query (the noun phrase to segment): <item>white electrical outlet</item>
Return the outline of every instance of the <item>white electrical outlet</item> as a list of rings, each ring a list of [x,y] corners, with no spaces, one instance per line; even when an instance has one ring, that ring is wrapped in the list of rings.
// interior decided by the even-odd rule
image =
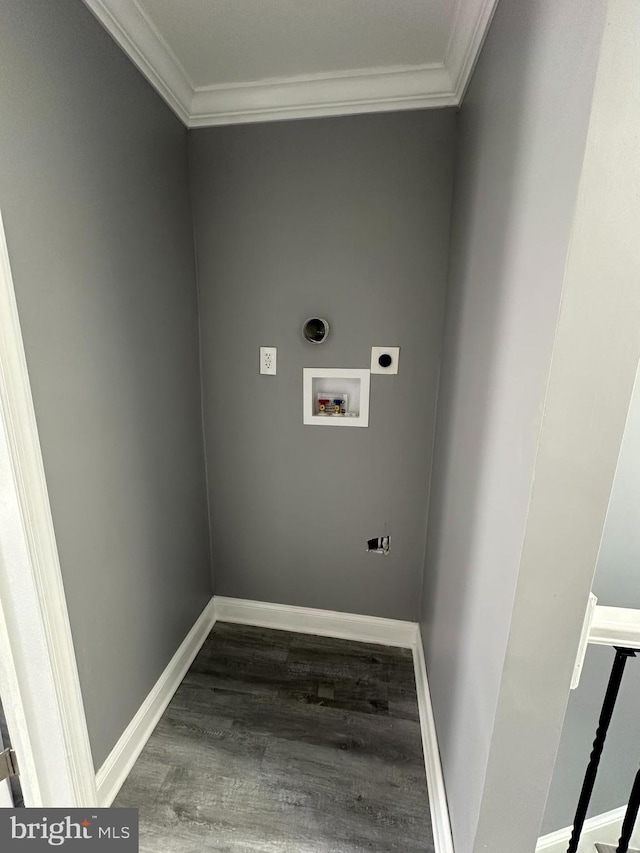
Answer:
[[[260,373],[267,375],[276,375],[277,352],[277,348],[273,347],[260,347]]]

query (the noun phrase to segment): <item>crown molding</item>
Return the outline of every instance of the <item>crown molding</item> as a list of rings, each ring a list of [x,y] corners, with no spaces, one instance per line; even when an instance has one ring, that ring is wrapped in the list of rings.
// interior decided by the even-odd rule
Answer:
[[[188,128],[236,123],[438,107],[459,105],[463,96],[498,0],[459,0],[455,20],[444,63],[418,66],[373,68],[362,70],[199,87],[194,86],[181,64],[161,34],[135,0],[83,0],[86,5]]]
[[[448,72],[443,65],[388,69],[369,69],[355,73],[316,75],[243,84],[222,85],[196,89],[191,103],[189,128],[242,122],[350,114],[367,112],[455,105],[455,99]]]
[[[117,43],[183,122],[188,125],[190,104],[193,97],[194,87],[177,59],[163,38],[139,6],[136,0],[84,0],[85,4]]]
[[[499,0],[459,0],[444,63],[450,75],[457,105],[461,103],[470,80]]]

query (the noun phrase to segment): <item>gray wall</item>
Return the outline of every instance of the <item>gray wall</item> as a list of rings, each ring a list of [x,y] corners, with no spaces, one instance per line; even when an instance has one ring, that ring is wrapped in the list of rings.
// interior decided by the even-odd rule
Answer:
[[[453,109],[204,129],[189,133],[200,296],[204,401],[215,589],[216,594],[406,619],[417,619],[422,576],[427,502],[447,260],[455,116]],[[369,367],[371,345],[401,346],[399,376],[372,376],[370,427],[326,429],[302,424],[302,368],[306,366]],[[319,314],[332,323],[328,343],[315,347],[302,341],[300,329],[306,317]],[[258,374],[258,346],[278,346],[278,376]],[[393,546],[387,558],[364,553],[367,538],[390,532]]]
[[[621,607],[640,608],[640,430],[640,387],[636,380],[623,439],[601,544],[593,587],[600,604]],[[590,646],[579,688],[570,696],[542,830],[544,834],[572,824],[579,792],[595,732],[613,657],[613,650]],[[640,660],[630,660],[628,665],[599,771],[597,784],[589,811],[591,817],[626,804],[640,755],[630,745],[640,744],[640,721],[637,711],[640,706]]]
[[[637,73],[640,6],[636,0],[608,0],[585,152],[562,291],[562,299],[546,393],[513,612],[488,765],[475,850],[502,853],[534,849],[543,817],[546,795],[551,783],[588,598],[592,585],[640,354],[640,303],[638,285],[640,278],[640,195],[640,152],[636,143],[640,129],[640,77]]]
[[[640,384],[637,378],[631,402],[601,545],[593,588],[601,605],[640,609]]]
[[[422,622],[424,644],[457,853],[469,853],[474,849],[523,543],[542,408],[560,302],[565,263],[585,143],[605,1],[501,0],[461,111],[445,339],[426,556]],[[505,777],[502,784],[517,786],[516,780]]]
[[[78,0],[1,0],[0,9],[0,205],[4,218],[50,496],[95,765],[99,766],[159,676],[208,599],[210,587],[198,365],[197,306],[187,171],[186,130]]]

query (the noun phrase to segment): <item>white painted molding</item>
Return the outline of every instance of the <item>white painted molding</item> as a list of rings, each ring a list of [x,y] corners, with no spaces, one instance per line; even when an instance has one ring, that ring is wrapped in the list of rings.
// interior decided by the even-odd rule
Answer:
[[[579,644],[570,687],[571,690],[575,690],[579,686],[581,675],[588,646],[590,633],[598,598],[592,593],[590,593],[587,605]]]
[[[96,774],[99,807],[110,807],[149,738],[215,623],[215,599],[211,599],[178,649],[136,714],[119,739],[112,751]]]
[[[640,610],[596,605],[589,633],[589,643],[603,645],[617,646],[640,649]]]
[[[594,853],[594,846],[596,842],[617,845],[626,809],[626,805],[586,820],[583,829],[577,853]],[[573,827],[569,826],[539,838],[536,847],[536,853],[566,853]],[[632,838],[632,844],[637,845],[640,839],[639,828],[635,829]]]
[[[0,215],[0,682],[7,719],[21,767],[26,806],[91,806],[96,804],[95,778],[52,517],[3,223]]]
[[[458,0],[458,8],[447,48],[445,62],[405,67],[384,67],[238,83],[196,87],[163,37],[136,0],[83,0],[87,6],[119,45],[186,125],[191,128],[238,123],[450,106],[460,103],[491,20],[497,0]]]
[[[474,0],[470,2],[458,0],[458,7],[446,54],[445,64],[451,80],[451,87],[455,97],[455,103],[459,105],[462,101],[480,53],[499,0]]]
[[[443,64],[389,69],[373,68],[350,73],[313,75],[252,83],[223,85],[195,89],[191,105],[188,126],[193,128],[213,125],[385,111],[450,106],[456,103],[449,74]]]
[[[214,597],[216,621],[222,621],[321,636],[325,636],[413,649],[417,630],[417,623],[346,613],[216,596]]]
[[[438,744],[436,728],[426,670],[425,660],[419,626],[416,625],[415,641],[413,648],[414,668],[426,774],[433,835],[436,853],[454,853],[454,849],[444,780]]]
[[[193,92],[193,86],[186,73],[164,39],[135,0],[84,0],[85,3],[112,37],[185,124],[189,123],[189,113]]]

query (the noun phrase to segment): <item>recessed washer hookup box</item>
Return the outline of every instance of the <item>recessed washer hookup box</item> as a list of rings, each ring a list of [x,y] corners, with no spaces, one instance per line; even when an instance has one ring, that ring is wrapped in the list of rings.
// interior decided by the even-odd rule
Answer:
[[[368,427],[369,417],[370,370],[358,368],[303,368],[303,421],[304,425]]]

